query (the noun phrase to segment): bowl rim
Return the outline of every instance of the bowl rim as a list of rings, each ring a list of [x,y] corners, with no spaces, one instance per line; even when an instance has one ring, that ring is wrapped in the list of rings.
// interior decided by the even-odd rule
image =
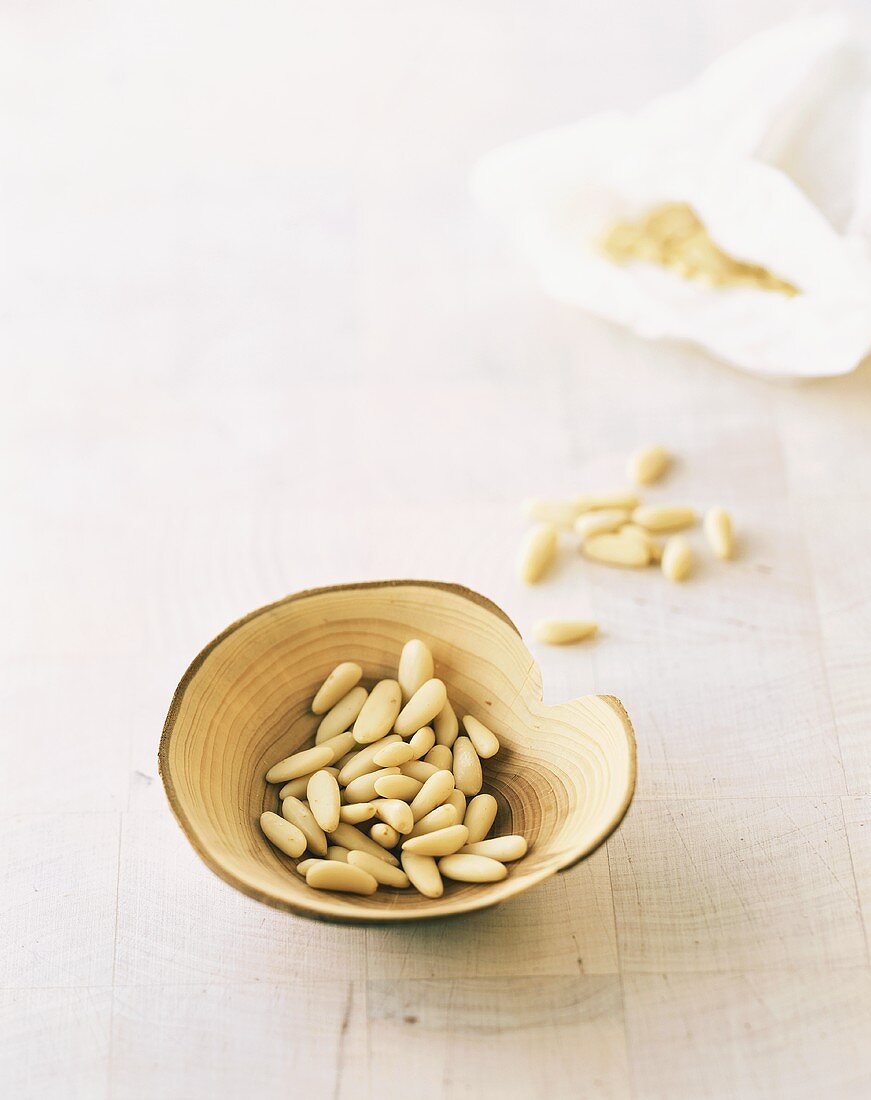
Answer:
[[[241,879],[217,860],[200,843],[196,831],[179,801],[169,762],[169,745],[186,691],[210,654],[226,639],[242,626],[274,609],[302,599],[333,592],[398,587],[430,587],[461,596],[499,618],[523,640],[520,631],[505,611],[487,597],[464,585],[445,581],[418,579],[388,579],[344,583],[300,590],[254,609],[232,622],[206,644],[188,665],[175,690],[164,722],[158,749],[158,769],[172,813],[186,838],[204,864],[219,878],[245,895],[270,907],[311,919],[332,923],[370,925],[441,919],[493,907],[514,898],[556,874],[569,870],[591,854],[613,834],[623,820],[635,793],[637,773],[637,744],[631,720],[621,701],[613,695],[591,694],[611,707],[621,722],[629,753],[629,775],[623,799],[612,817],[580,852],[571,852],[565,862],[518,880],[515,890],[505,897],[489,901],[486,894],[472,894],[464,900],[455,902],[442,913],[419,914],[413,909],[379,913],[362,910],[359,914],[331,912],[278,898]],[[539,668],[530,652],[532,667]]]

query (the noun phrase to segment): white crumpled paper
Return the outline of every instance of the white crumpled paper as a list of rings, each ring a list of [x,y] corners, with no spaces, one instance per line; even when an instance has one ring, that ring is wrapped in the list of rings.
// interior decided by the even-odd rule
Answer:
[[[635,115],[611,111],[513,143],[484,156],[473,173],[472,190],[482,206],[505,223],[551,295],[627,326],[646,337],[690,340],[746,371],[768,376],[813,377],[847,373],[871,350],[871,49],[854,24],[838,14],[800,19],[757,36],[717,61],[689,86],[655,100]],[[616,264],[598,246],[607,228],[618,219],[637,218],[663,202],[686,202],[695,209],[715,243],[732,257],[761,266],[800,289],[796,297],[744,287],[709,287],[651,263]]]

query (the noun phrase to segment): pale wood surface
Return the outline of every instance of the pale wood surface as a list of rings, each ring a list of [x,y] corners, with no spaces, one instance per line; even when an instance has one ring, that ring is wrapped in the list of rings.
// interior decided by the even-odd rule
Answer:
[[[871,917],[870,499],[871,372],[799,389],[752,381],[686,349],[648,345],[545,300],[468,203],[465,178],[476,153],[505,140],[610,105],[632,106],[682,80],[724,48],[799,7],[790,0],[544,3],[93,4],[72,0],[61,5],[7,4],[0,13],[0,177],[5,241],[0,253],[3,533],[2,738],[0,742],[0,1080],[10,1097],[233,1098],[241,1095],[388,1096],[455,1097],[866,1097],[871,1090],[869,940]],[[527,631],[538,616],[568,613],[599,618],[603,636],[586,648],[537,652],[549,702],[602,690],[622,697],[639,733],[639,793],[621,830],[590,861],[497,910],[420,929],[319,926],[263,907],[228,888],[202,866],[170,816],[156,773],[157,739],[173,689],[192,654],[237,615],[301,587],[414,574],[466,583],[493,598]],[[741,532],[741,558],[728,568],[705,560],[691,584],[670,588],[654,573],[618,574],[567,555],[552,583],[522,592],[512,577],[521,496],[621,483],[625,452],[652,438],[669,442],[682,460],[659,496],[732,507]]]

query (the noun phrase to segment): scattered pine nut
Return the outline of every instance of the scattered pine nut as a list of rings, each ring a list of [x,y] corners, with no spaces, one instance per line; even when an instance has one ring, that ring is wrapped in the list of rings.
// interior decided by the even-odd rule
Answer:
[[[717,557],[726,560],[732,557],[734,545],[732,522],[729,513],[719,507],[713,507],[705,514],[703,526],[705,534],[709,543]]]
[[[448,797],[445,804],[451,804],[457,812],[457,823],[464,823],[467,802],[466,797],[463,793],[455,788]]]
[[[316,694],[312,702],[311,709],[315,715],[323,715],[348,694],[358,683],[362,677],[362,669],[360,665],[352,662],[345,662],[338,665],[328,676]]]
[[[605,494],[589,495],[576,498],[575,503],[579,515],[585,512],[616,508],[630,510],[634,509],[640,502],[638,495],[632,491],[618,491]]]
[[[558,544],[557,528],[553,524],[545,523],[536,525],[528,533],[522,545],[519,558],[518,569],[521,580],[528,584],[533,584],[540,580],[555,562]]]
[[[634,537],[617,534],[602,534],[587,539],[583,544],[583,553],[589,558],[610,565],[632,568],[644,568],[650,563],[650,551],[646,546]]]
[[[345,847],[337,845],[330,845],[327,850],[327,859],[339,862],[347,862],[349,851],[349,849]]]
[[[664,548],[661,565],[662,571],[668,579],[677,582],[685,580],[691,572],[693,559],[690,544],[683,535],[675,535],[668,539]]]
[[[549,524],[570,530],[581,510],[577,502],[570,500],[555,500],[527,499],[523,505],[523,510],[526,517],[536,522]]]
[[[580,620],[543,620],[536,624],[533,631],[535,639],[543,644],[558,645],[573,644],[592,637],[598,632],[598,626],[595,622]]]
[[[650,561],[657,562],[661,559],[662,548],[660,543],[656,539],[647,529],[631,522],[620,527],[617,533],[629,537],[635,538],[644,544],[649,551]]]
[[[662,446],[657,444],[636,451],[630,458],[627,465],[628,476],[638,484],[649,485],[660,479],[669,466],[671,459],[669,452]]]
[[[632,522],[652,531],[677,531],[695,525],[697,521],[697,514],[693,508],[682,506],[641,505],[633,510],[631,518]]]
[[[580,516],[574,526],[575,533],[579,535],[582,542],[594,536],[615,531],[629,520],[630,512],[626,509],[614,508],[589,512]]]

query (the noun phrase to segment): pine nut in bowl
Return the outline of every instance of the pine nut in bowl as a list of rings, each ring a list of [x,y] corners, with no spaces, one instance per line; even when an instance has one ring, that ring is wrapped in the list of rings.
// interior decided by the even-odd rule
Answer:
[[[486,598],[460,586],[426,581],[384,581],[303,591],[255,611],[227,628],[193,661],[175,692],[161,739],[158,762],[170,805],[183,831],[204,862],[226,882],[255,899],[303,916],[342,922],[401,922],[470,912],[508,900],[587,856],[617,827],[631,801],[635,780],[635,746],[631,724],[620,702],[609,696],[590,696],[548,708],[542,702],[540,672],[509,618]],[[345,707],[339,730],[316,744],[317,731],[339,705],[341,690],[368,692]],[[316,782],[288,760],[301,752]],[[423,645],[399,664],[405,645],[412,640]],[[374,685],[389,682],[367,709]],[[450,753],[455,775],[441,767]],[[434,673],[428,668],[425,648],[433,655]],[[382,766],[374,757],[401,762]]]

